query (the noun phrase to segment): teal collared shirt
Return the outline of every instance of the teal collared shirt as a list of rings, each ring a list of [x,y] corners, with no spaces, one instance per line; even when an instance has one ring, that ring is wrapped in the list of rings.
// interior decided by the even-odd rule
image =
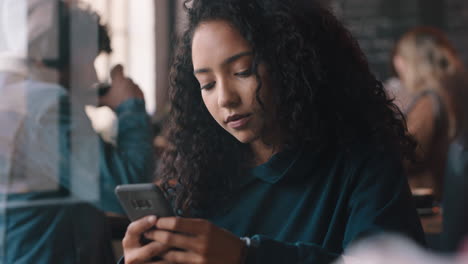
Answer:
[[[239,236],[251,237],[253,245],[247,263],[329,263],[339,256],[350,243],[364,236],[382,232],[395,232],[408,236],[420,243],[424,243],[424,237],[420,223],[411,198],[407,182],[401,163],[395,156],[362,145],[339,151],[318,152],[306,147],[299,150],[289,150],[276,154],[266,163],[254,168],[247,174],[234,180],[233,191],[225,204],[213,211],[208,217],[213,223],[230,231]]]

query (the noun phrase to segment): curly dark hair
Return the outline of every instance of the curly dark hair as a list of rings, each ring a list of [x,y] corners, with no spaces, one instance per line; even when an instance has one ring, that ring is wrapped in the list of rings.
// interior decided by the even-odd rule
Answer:
[[[345,148],[355,142],[364,140],[387,150],[393,150],[403,160],[413,157],[415,141],[408,135],[405,120],[400,110],[386,94],[380,81],[371,73],[365,56],[352,36],[330,11],[313,1],[301,0],[196,0],[184,2],[189,20],[174,60],[170,76],[172,108],[170,114],[167,136],[173,148],[167,150],[161,158],[161,165],[158,172],[158,180],[166,190],[176,184],[175,207],[185,210],[206,209],[210,204],[229,192],[231,178],[245,172],[252,157],[249,147],[239,142],[216,123],[203,103],[199,85],[193,73],[191,47],[193,34],[200,23],[216,20],[226,21],[236,28],[250,44],[254,53],[253,67],[256,78],[260,80],[257,67],[260,62],[265,64],[273,83],[280,84],[271,87],[277,111],[276,119],[285,135],[284,144],[289,147],[297,147],[306,143],[317,149],[328,148]],[[256,98],[262,86],[259,81]]]

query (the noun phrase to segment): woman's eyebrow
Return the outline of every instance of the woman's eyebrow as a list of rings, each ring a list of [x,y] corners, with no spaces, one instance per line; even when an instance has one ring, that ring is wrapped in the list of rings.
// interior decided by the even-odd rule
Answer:
[[[224,60],[223,65],[229,64],[235,61],[244,56],[249,56],[253,54],[253,52],[251,51],[245,51],[234,55]]]
[[[194,76],[195,75],[199,73],[205,73],[211,71],[209,68],[203,68],[195,70],[194,70],[193,74],[194,72]]]
[[[229,64],[237,60],[242,57],[251,55],[254,53],[251,51],[243,51],[245,52],[241,52],[230,57],[229,57],[222,62],[222,66],[223,65]],[[198,74],[199,73],[205,73],[211,71],[211,69],[209,68],[202,68],[194,70],[194,75]]]

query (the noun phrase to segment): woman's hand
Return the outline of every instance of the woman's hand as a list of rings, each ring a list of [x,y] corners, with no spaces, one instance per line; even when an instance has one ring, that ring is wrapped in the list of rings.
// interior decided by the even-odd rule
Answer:
[[[125,263],[128,264],[151,263],[153,257],[158,256],[167,251],[169,248],[159,242],[153,241],[149,243],[144,245],[140,242],[143,234],[150,229],[155,226],[158,217],[152,216],[148,216],[135,221],[131,223],[128,227],[125,235],[122,242],[124,254]]]
[[[211,263],[240,264],[243,259],[246,245],[237,236],[202,219],[198,219],[174,217],[159,218],[156,223],[157,229],[145,233],[146,238],[155,241],[152,243],[159,243],[156,250],[158,253],[165,252],[158,256],[164,258],[164,263]]]

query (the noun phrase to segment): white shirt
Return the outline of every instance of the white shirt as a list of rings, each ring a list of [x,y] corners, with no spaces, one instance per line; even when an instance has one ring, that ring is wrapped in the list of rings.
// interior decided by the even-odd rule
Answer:
[[[13,193],[57,190],[59,182],[59,165],[64,156],[60,151],[61,137],[59,124],[60,112],[59,98],[67,94],[66,90],[57,84],[42,81],[42,79],[54,80],[54,73],[44,74],[44,71],[29,66],[22,60],[0,58],[0,191]],[[85,115],[82,107],[73,107],[73,99],[72,101],[71,114],[68,118],[72,120],[69,134],[71,143],[69,156],[70,162],[70,181],[65,184],[77,197],[94,200],[98,198],[99,145],[97,137],[92,129],[89,121]]]

